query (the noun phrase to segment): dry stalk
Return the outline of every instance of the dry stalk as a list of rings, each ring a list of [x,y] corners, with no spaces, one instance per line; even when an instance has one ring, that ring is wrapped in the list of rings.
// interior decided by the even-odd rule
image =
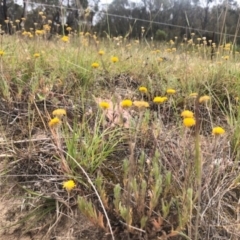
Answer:
[[[229,4],[228,5],[228,0],[226,1],[226,5],[224,17],[222,25],[221,33],[220,37],[219,46],[222,45],[223,41],[223,33],[226,20],[226,18],[228,10]]]

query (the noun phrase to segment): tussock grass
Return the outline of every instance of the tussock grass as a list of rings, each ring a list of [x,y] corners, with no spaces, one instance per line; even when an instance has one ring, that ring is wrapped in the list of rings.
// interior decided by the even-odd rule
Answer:
[[[238,171],[239,141],[239,88],[238,53],[233,54],[231,44],[227,50],[223,46],[215,47],[215,55],[211,61],[211,48],[205,44],[197,45],[198,41],[193,38],[178,45],[174,42],[165,43],[137,41],[121,38],[103,39],[87,34],[70,34],[65,42],[58,36],[54,36],[52,40],[46,40],[44,35],[30,38],[19,33],[13,36],[2,35],[0,48],[4,53],[0,58],[0,91],[1,95],[0,112],[2,137],[0,138],[1,160],[6,163],[0,175],[5,185],[15,182],[22,190],[22,196],[29,205],[24,211],[25,216],[18,222],[21,233],[43,231],[46,239],[54,236],[54,231],[62,221],[63,216],[74,225],[80,215],[84,214],[90,222],[106,233],[106,238],[117,239],[155,239],[159,237],[166,239],[216,239],[221,236],[230,239],[239,239],[240,230],[234,226],[239,224],[238,210],[239,175]],[[187,128],[183,125],[181,114],[182,110],[190,110],[195,113],[196,127]],[[66,115],[58,117],[58,121],[49,126],[49,122],[54,116],[51,112],[56,109],[66,109]],[[220,126],[225,129],[225,134],[218,136],[212,136],[212,127]],[[62,187],[63,181],[73,180],[75,185],[67,191]],[[124,98],[133,101],[133,107],[121,108],[121,102]],[[168,100],[159,105],[153,102],[155,96],[166,96]],[[210,96],[210,100],[199,104],[199,98],[204,95]],[[77,237],[78,228],[73,228],[72,237]],[[147,91],[139,92],[139,86],[147,87]],[[166,89],[175,89],[176,93],[168,94]],[[102,109],[99,103],[105,101],[106,109]],[[119,61],[113,62],[111,57],[117,57]],[[141,102],[136,101],[144,101],[145,107],[140,107]],[[189,96],[196,91],[197,97]],[[48,221],[43,220],[49,215]],[[100,49],[105,53],[99,54]]]

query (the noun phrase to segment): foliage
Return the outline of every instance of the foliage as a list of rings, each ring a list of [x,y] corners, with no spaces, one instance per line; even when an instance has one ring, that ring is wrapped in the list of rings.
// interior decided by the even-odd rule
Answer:
[[[161,41],[165,41],[167,39],[167,35],[166,32],[159,29],[156,31],[156,34],[155,39]]]

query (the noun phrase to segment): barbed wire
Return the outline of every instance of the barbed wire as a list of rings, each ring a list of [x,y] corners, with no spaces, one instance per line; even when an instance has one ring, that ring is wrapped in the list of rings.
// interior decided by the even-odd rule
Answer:
[[[179,28],[183,29],[187,29],[191,31],[206,33],[213,33],[219,35],[223,34],[220,32],[215,31],[211,30],[203,30],[203,29],[186,26],[178,25],[169,23],[159,22],[151,20],[142,19],[130,16],[126,16],[115,14],[110,13],[106,10],[99,10],[98,13],[101,13],[111,17],[120,18],[124,19],[131,20],[148,23],[165,26]],[[23,0],[23,3],[26,3],[38,5],[46,7],[46,6],[48,7],[64,9],[69,10],[81,10],[80,8],[72,7],[65,6],[60,4],[60,5],[51,4],[32,2],[34,1]],[[233,37],[235,36],[234,34],[230,34],[224,33],[225,36]],[[237,36],[238,39],[240,36]]]

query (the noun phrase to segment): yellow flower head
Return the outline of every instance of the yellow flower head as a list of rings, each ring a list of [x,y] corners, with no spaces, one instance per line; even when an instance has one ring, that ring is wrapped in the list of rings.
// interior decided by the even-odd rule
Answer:
[[[23,36],[28,36],[29,34],[29,32],[25,31],[23,32],[22,33]]]
[[[118,57],[114,56],[112,58],[111,56],[111,60],[114,64],[115,63],[119,61]]]
[[[4,51],[0,50],[0,56],[2,56],[6,53]]]
[[[36,30],[35,33],[36,35],[40,35],[44,34],[44,31],[42,30]]]
[[[200,97],[199,99],[199,103],[203,103],[209,101],[211,99],[210,96],[205,95],[205,96]]]
[[[43,29],[46,31],[50,31],[51,30],[51,26],[47,25],[49,24],[44,24],[46,25],[43,25]],[[44,31],[43,30],[43,32],[44,32]]]
[[[52,114],[54,116],[60,118],[64,116],[66,116],[66,110],[64,109],[57,109],[53,111]]]
[[[133,103],[132,102],[131,100],[125,99],[127,100],[123,100],[120,105],[122,106],[120,107],[127,108],[131,107]]]
[[[99,106],[103,109],[109,109],[110,108],[110,104],[107,102],[103,102],[105,101],[101,102],[100,101]]]
[[[140,88],[139,86],[139,91],[142,93],[147,93],[148,91],[146,87],[141,86]]]
[[[102,56],[103,55],[106,53],[102,50],[101,50],[97,53]]]
[[[134,100],[133,105],[141,109],[144,108],[145,108],[149,107],[149,103],[145,101],[135,101]]]
[[[39,53],[35,53],[33,56],[35,57],[33,58],[37,58],[41,56],[40,55]]]
[[[181,114],[182,117],[185,118],[193,118],[194,116],[193,112],[188,110],[184,110]]]
[[[167,89],[167,94],[171,95],[176,93],[176,90],[172,89]]]
[[[64,42],[69,42],[69,37],[68,36],[64,36],[60,39]]]
[[[60,125],[61,124],[61,120],[57,117],[54,117],[54,118],[50,120],[48,124],[50,128],[51,127],[56,127]]]
[[[87,33],[86,31],[85,36],[91,36],[91,35],[88,31]]]
[[[183,123],[185,127],[191,127],[195,125],[196,123],[195,119],[190,117],[187,117],[183,119]]]
[[[222,57],[224,60],[228,60],[229,58],[229,56],[224,56]]]
[[[161,104],[165,102],[165,100],[166,102],[168,98],[166,97],[155,97],[153,100],[153,102],[157,104]]]
[[[63,182],[63,188],[65,188],[69,193],[75,186],[76,188],[76,185],[74,181],[73,180],[70,180]]]
[[[71,31],[73,29],[71,27],[67,27],[66,29],[67,31]]]
[[[221,135],[225,133],[225,130],[221,127],[214,127],[212,130],[212,135]]]
[[[96,62],[92,63],[91,67],[92,65],[92,68],[98,68],[99,66],[100,65]]]
[[[196,98],[198,94],[199,93],[193,92],[195,93],[192,93],[188,96],[191,98]]]

